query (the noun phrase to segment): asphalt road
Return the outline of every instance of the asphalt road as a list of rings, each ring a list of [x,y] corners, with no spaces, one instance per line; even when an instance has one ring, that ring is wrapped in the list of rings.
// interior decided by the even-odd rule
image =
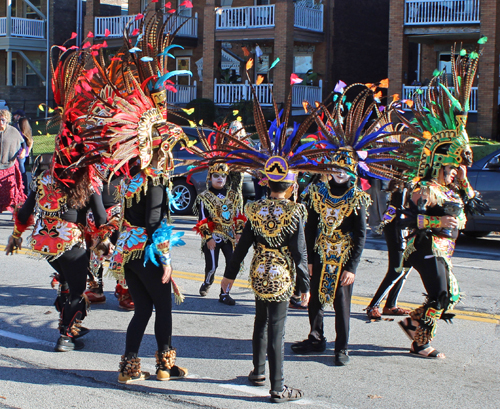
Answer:
[[[133,313],[120,310],[113,295],[114,281],[105,278],[106,303],[94,306],[84,323],[92,330],[85,338],[85,350],[66,353],[54,353],[53,347],[57,337],[57,315],[53,305],[55,291],[50,288],[51,269],[47,262],[32,259],[22,252],[10,257],[0,254],[0,407],[11,408],[158,408],[269,408],[268,387],[250,387],[245,379],[251,369],[251,339],[254,309],[252,294],[247,284],[249,259],[231,294],[238,303],[232,307],[219,303],[217,285],[204,299],[197,294],[203,278],[204,263],[200,251],[200,241],[190,229],[195,223],[193,217],[176,218],[176,225],[185,232],[186,246],[173,249],[174,277],[186,296],[185,302],[174,308],[174,345],[178,350],[178,364],[188,368],[190,376],[182,381],[159,382],[153,379],[130,385],[117,384],[119,359],[124,349],[126,328]],[[481,239],[460,239],[454,259],[455,271],[466,297],[459,306],[453,326],[441,322],[433,345],[448,356],[440,361],[414,357],[408,353],[410,343],[393,319],[369,323],[363,310],[386,272],[385,241],[377,239],[368,239],[355,282],[350,342],[351,362],[348,367],[333,366],[334,311],[326,312],[325,325],[328,340],[327,351],[318,355],[296,356],[290,350],[291,343],[305,338],[309,330],[306,311],[290,310],[285,337],[285,384],[305,390],[305,399],[279,407],[342,408],[498,408],[500,399],[500,307],[498,269],[500,257],[500,236]],[[423,301],[423,288],[417,273],[412,273],[400,296],[400,306],[414,306]],[[154,372],[155,359],[154,316],[148,326],[140,351],[144,370]],[[0,244],[5,244],[12,227],[9,214],[0,214]],[[225,265],[222,260],[218,273],[218,281]]]

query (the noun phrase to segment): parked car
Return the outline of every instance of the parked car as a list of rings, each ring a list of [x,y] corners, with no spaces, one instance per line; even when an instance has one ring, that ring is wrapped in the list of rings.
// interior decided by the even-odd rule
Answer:
[[[486,212],[484,216],[476,215],[478,216],[469,215],[466,227],[462,233],[474,237],[482,237],[487,235],[493,231],[500,231],[500,149],[476,162],[468,169],[468,179],[473,189],[481,193],[482,199],[490,206],[490,210]]]
[[[187,166],[176,166],[172,179],[173,185],[172,192],[174,196],[180,195],[177,201],[179,209],[175,210],[175,214],[184,215],[192,213],[192,209],[197,195],[206,190],[206,185],[207,171],[199,172],[192,175],[190,179],[190,183],[187,182],[187,176],[181,175],[189,170]],[[245,200],[254,199],[255,193],[252,177],[248,174],[244,174],[243,183],[243,196]],[[198,158],[182,148],[178,143],[172,151],[174,159],[180,160],[193,159]],[[191,140],[198,140],[198,134],[196,128],[182,127],[184,132]],[[207,129],[203,131],[208,135],[211,131]]]

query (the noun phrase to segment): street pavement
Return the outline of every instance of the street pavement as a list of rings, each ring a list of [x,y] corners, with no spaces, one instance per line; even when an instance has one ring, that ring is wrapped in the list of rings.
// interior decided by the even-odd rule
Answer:
[[[84,324],[92,330],[84,338],[85,350],[65,353],[52,352],[57,336],[57,314],[53,305],[56,291],[50,288],[51,269],[47,262],[30,258],[25,251],[8,257],[0,253],[0,408],[170,408],[269,408],[269,383],[264,387],[250,387],[246,378],[252,367],[251,339],[254,313],[253,297],[247,281],[251,254],[245,260],[245,270],[238,278],[231,294],[238,302],[234,307],[218,303],[218,287],[214,285],[206,298],[199,297],[198,290],[203,278],[204,263],[200,250],[200,241],[191,230],[196,221],[191,217],[176,217],[176,224],[185,234],[186,246],[172,249],[174,277],[186,297],[184,303],[173,308],[173,345],[177,348],[178,364],[189,369],[189,378],[180,381],[160,382],[153,379],[129,385],[117,384],[119,359],[124,349],[126,329],[133,313],[119,309],[113,294],[114,280],[105,278],[106,303],[93,306]],[[459,307],[453,324],[440,323],[433,345],[448,357],[444,360],[423,359],[408,354],[410,343],[397,324],[398,319],[370,322],[363,311],[386,272],[387,264],[384,240],[368,239],[356,277],[352,310],[350,346],[351,363],[343,368],[333,366],[335,312],[328,310],[325,317],[325,328],[328,340],[327,352],[300,357],[291,352],[290,345],[307,337],[309,326],[306,311],[290,310],[285,334],[285,383],[305,391],[305,399],[279,407],[334,408],[498,408],[500,400],[500,307],[498,269],[500,257],[500,236],[481,239],[460,239],[454,259],[454,271],[466,295]],[[400,306],[412,307],[422,302],[424,289],[417,273],[411,273],[400,297]],[[154,314],[142,342],[140,353],[144,370],[155,373]],[[0,244],[5,244],[12,229],[11,214],[0,214]],[[216,282],[220,282],[224,264],[222,257]]]

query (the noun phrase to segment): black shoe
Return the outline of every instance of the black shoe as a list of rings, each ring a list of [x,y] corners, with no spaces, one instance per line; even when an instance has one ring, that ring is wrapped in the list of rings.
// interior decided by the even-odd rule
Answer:
[[[83,349],[84,345],[84,343],[83,342],[70,337],[61,335],[57,342],[55,347],[55,351],[60,352],[66,352],[75,350],[79,350]]]
[[[296,309],[302,309],[307,310],[307,307],[302,306],[301,303],[301,299],[296,297],[292,296],[289,303],[289,308]]]
[[[199,292],[201,296],[205,297],[207,294],[211,286],[210,284],[206,284],[205,281],[201,286]]]
[[[219,297],[219,302],[223,303],[227,305],[235,305],[235,301],[228,293],[226,294],[221,293]]]
[[[308,338],[306,340],[296,343],[291,346],[292,351],[297,354],[305,354],[315,352],[324,352],[326,349],[326,339],[322,339],[321,341],[314,341]]]
[[[339,350],[341,351],[335,353],[335,362],[334,360],[335,366],[344,366],[348,364],[350,360],[347,350]]]

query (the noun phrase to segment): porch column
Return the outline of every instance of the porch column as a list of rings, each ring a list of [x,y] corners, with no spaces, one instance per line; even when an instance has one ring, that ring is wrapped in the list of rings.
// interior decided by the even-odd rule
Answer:
[[[202,93],[202,97],[214,101],[214,79],[219,77],[219,72],[221,57],[221,42],[215,41],[216,31],[216,12],[215,8],[220,5],[220,1],[214,0],[206,0],[206,4],[204,9],[203,32],[203,70]]]
[[[405,2],[401,0],[390,0],[389,33],[389,45],[388,68],[389,86],[388,95],[398,94],[401,95],[402,91],[402,87],[406,80],[407,75],[408,45],[408,41],[404,34],[404,8]]]
[[[82,36],[82,42],[86,38],[89,31],[93,33],[95,32],[95,17],[100,16],[100,0],[86,0],[86,12],[84,20],[84,24]],[[90,38],[89,41],[93,44],[93,38]]]
[[[142,12],[141,4],[141,0],[128,0],[128,15],[133,15],[138,14]]]
[[[499,57],[500,49],[499,38],[497,34],[499,30],[500,12],[500,6],[497,1],[481,2],[481,3],[480,15],[481,27],[481,34],[488,37],[487,43],[481,46],[483,53],[480,59],[478,71],[478,106],[477,129],[477,135],[490,139],[497,139],[497,120],[499,80]]]
[[[293,71],[294,49],[294,17],[295,13],[294,2],[287,0],[276,0],[275,5],[275,29],[274,52],[274,59],[280,58],[280,62],[276,68],[272,70],[273,86],[273,93],[277,103],[284,103],[290,89],[290,76]]]

